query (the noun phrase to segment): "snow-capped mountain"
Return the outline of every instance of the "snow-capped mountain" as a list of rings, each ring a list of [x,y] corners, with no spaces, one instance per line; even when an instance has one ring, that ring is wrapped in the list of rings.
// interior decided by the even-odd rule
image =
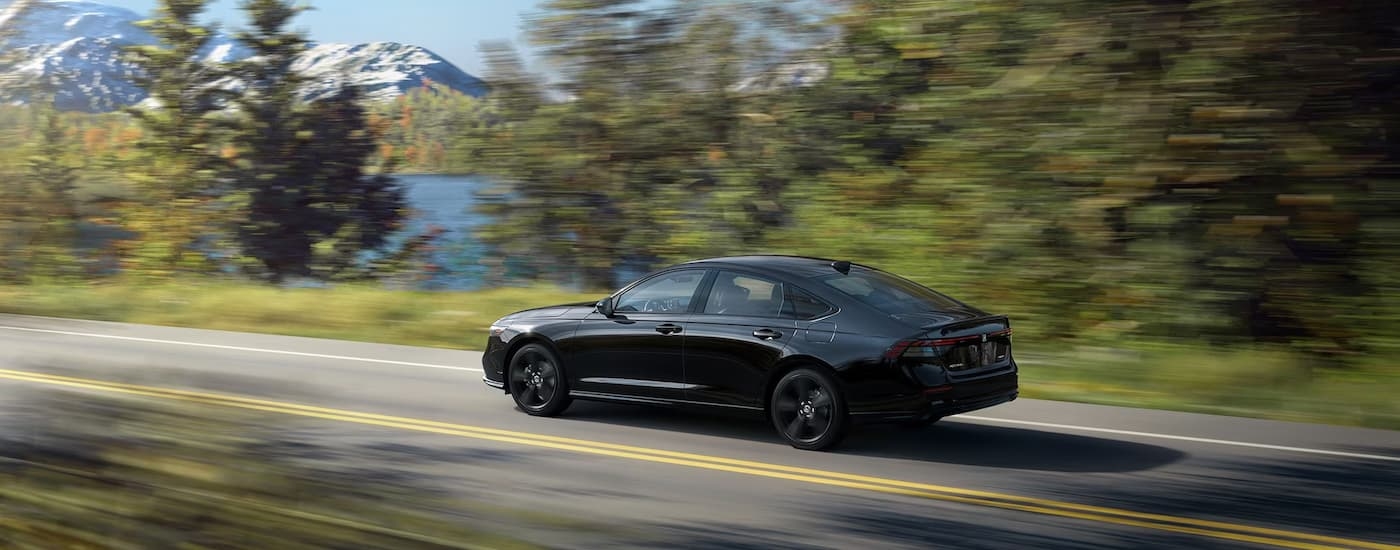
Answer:
[[[51,82],[56,88],[55,104],[61,109],[104,112],[139,103],[147,94],[132,83],[134,67],[122,60],[122,47],[158,44],[155,38],[135,23],[147,17],[126,9],[87,0],[39,0],[21,17],[3,25],[18,32],[4,46],[7,53],[16,54],[9,64],[0,67],[0,82]],[[422,47],[396,43],[378,42],[358,45],[314,44],[296,64],[297,70],[310,77],[304,96],[308,99],[322,98],[346,84],[357,85],[372,99],[391,99],[410,89],[424,85],[425,78],[473,96],[484,95],[487,84]],[[230,62],[247,58],[251,53],[228,34],[218,31],[200,53],[200,57],[211,62]],[[7,9],[11,3],[0,1]]]
[[[293,68],[310,79],[306,93],[312,99],[332,95],[345,85],[355,85],[364,90],[371,98],[392,99],[407,89],[423,85],[424,80],[445,84],[455,90],[474,96],[484,95],[486,88],[485,83],[421,47],[391,42],[376,42],[365,44],[315,44],[303,54]]]

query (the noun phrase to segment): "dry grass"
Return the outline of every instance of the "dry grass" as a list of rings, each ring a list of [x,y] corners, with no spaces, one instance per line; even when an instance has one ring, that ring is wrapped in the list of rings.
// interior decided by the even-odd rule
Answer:
[[[544,287],[495,289],[475,292],[427,292],[395,291],[367,286],[345,285],[328,288],[299,288],[283,289],[243,283],[201,282],[195,283],[151,285],[122,284],[50,286],[0,287],[0,311],[9,313],[300,336],[473,350],[481,349],[489,324],[503,315],[523,308],[599,299],[600,295],[575,293]]]

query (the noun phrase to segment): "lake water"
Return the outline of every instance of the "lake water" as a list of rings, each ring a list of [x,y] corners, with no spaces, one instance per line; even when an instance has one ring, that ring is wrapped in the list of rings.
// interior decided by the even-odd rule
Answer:
[[[411,218],[399,238],[420,234],[434,225],[444,230],[436,243],[436,249],[431,254],[431,260],[439,268],[419,284],[425,288],[449,290],[468,290],[481,287],[487,272],[480,260],[486,250],[474,237],[474,229],[487,219],[472,210],[477,203],[474,193],[490,183],[483,178],[459,175],[398,175],[398,179],[404,183],[409,206],[412,210]]]

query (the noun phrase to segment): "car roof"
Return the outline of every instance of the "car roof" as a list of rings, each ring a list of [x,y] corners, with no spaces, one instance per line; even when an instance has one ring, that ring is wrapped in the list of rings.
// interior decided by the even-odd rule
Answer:
[[[714,266],[723,265],[755,268],[780,271],[804,278],[828,274],[837,272],[832,264],[838,260],[803,256],[779,255],[742,255],[699,259],[686,262],[679,265],[701,265]],[[858,264],[853,263],[850,265],[870,269],[874,269]]]

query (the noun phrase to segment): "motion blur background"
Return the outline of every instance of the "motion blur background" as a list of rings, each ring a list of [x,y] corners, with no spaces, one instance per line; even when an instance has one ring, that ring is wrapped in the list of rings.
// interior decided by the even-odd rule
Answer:
[[[847,259],[887,269],[1013,319],[1028,396],[1400,428],[1396,353],[1400,340],[1400,190],[1396,180],[1400,149],[1400,12],[1386,1],[1241,0],[1063,1],[1008,0],[662,1],[583,0],[542,2],[523,22],[535,64],[507,43],[483,43],[485,93],[466,93],[430,79],[389,100],[344,87],[313,102],[298,100],[296,11],[278,1],[249,1],[245,19],[221,22],[264,61],[218,63],[199,58],[203,1],[170,1],[150,31],[161,43],[129,51],[132,80],[152,101],[114,110],[54,108],[55,74],[33,79],[22,48],[6,49],[6,104],[0,111],[0,309],[13,312],[476,348],[488,323],[501,313],[557,301],[589,300],[667,262],[741,253],[798,254]],[[7,6],[7,36],[22,30],[17,1]]]
[[[1024,396],[1396,429],[1400,417],[1400,13],[1389,0],[864,0],[543,0],[523,21],[525,52],[503,40],[481,44],[480,80],[402,44],[315,51],[325,72],[304,73],[309,47],[291,1],[242,0],[213,34],[203,0],[160,0],[140,44],[118,14],[91,2],[16,0],[0,16],[0,312],[478,349],[492,320],[525,307],[596,299],[652,269],[691,258],[750,253],[814,255],[874,265],[1013,319]],[[510,547],[518,542],[468,529],[536,522],[583,532],[577,521],[466,502],[472,522],[427,520],[438,501],[384,473],[384,464],[413,460],[411,448],[356,474],[317,472],[287,455],[327,465],[305,436],[275,432],[278,422],[201,405],[63,398],[26,390],[28,414],[0,415],[10,425],[0,455],[0,545],[23,549],[140,540],[142,548],[194,544],[324,548],[335,544],[438,549],[447,538]],[[115,17],[124,35],[68,36]],[[79,10],[43,28],[45,13]],[[177,375],[155,370],[147,377],[169,384]],[[318,2],[318,11],[347,9],[341,2]],[[359,68],[324,52],[359,56]],[[50,30],[64,40],[35,45]]]

